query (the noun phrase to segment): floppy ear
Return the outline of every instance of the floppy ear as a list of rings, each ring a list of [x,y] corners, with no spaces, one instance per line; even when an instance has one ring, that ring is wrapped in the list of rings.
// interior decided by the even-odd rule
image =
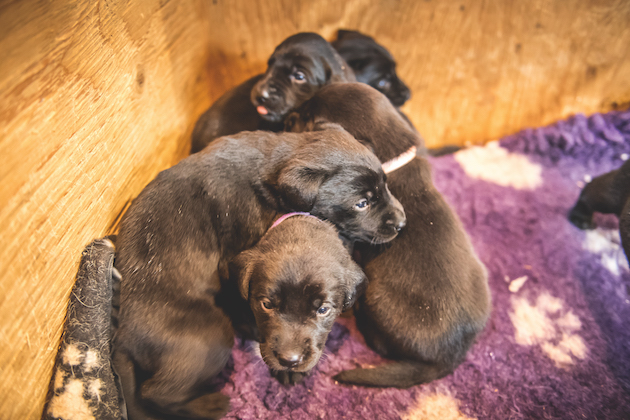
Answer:
[[[252,275],[253,274],[257,259],[257,252],[252,249],[242,252],[229,262],[229,272],[230,280],[235,282],[238,286],[241,295],[245,300],[249,300],[249,288]]]
[[[304,132],[304,125],[302,121],[298,112],[293,111],[285,118],[284,125],[284,131],[291,132]]]
[[[281,171],[278,178],[276,188],[284,204],[288,210],[301,211],[307,212],[311,210],[315,202],[321,185],[328,175],[328,171],[321,168],[310,166],[301,159],[292,159]]]
[[[367,278],[361,268],[355,262],[348,258],[349,263],[346,263],[345,281],[346,281],[345,293],[342,310],[345,311],[352,307],[360,295],[364,293],[367,286]]]

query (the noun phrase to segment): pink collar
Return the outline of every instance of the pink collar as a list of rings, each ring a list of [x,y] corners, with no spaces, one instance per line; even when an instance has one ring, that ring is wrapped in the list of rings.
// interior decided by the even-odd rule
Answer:
[[[316,219],[321,220],[315,216],[314,216],[307,212],[291,212],[293,213],[288,213],[283,215],[276,220],[271,226],[268,230],[270,230],[277,226],[283,221],[291,217],[296,216],[308,216],[316,218]]]
[[[405,165],[416,157],[417,146],[413,146],[402,154],[382,164],[382,168],[385,174],[390,173],[396,170]]]

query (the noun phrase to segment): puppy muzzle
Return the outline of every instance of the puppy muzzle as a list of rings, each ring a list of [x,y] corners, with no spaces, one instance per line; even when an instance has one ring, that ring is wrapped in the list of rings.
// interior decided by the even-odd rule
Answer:
[[[264,78],[255,85],[251,93],[251,101],[261,118],[273,122],[281,122],[288,110],[286,103],[286,99],[282,93],[282,89],[274,85],[268,78]]]

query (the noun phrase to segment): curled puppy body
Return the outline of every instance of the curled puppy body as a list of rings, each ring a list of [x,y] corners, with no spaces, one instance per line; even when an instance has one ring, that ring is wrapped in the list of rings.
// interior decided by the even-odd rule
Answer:
[[[400,203],[388,194],[379,160],[344,130],[337,127],[324,132],[297,134],[289,133],[247,132],[218,140],[202,151],[161,172],[136,198],[123,218],[117,241],[116,266],[122,274],[119,326],[115,342],[114,364],[120,376],[131,419],[151,418],[158,415],[172,415],[191,418],[218,418],[230,407],[227,397],[218,392],[208,392],[208,386],[227,363],[233,343],[233,331],[230,320],[214,300],[220,288],[220,273],[227,276],[227,263],[239,253],[255,244],[263,235],[279,211],[293,210],[308,211],[333,223],[350,239],[383,242],[393,239],[406,220]]]
[[[477,335],[484,327],[490,312],[490,296],[485,267],[481,264],[459,219],[432,184],[430,166],[426,159],[414,155],[412,147],[418,144],[386,97],[369,86],[355,83],[332,85],[321,90],[287,119],[287,127],[296,131],[321,129],[331,122],[338,123],[371,148],[385,165],[406,163],[395,158],[405,155],[407,163],[387,175],[392,194],[402,202],[407,215],[407,225],[396,240],[385,246],[359,248],[364,269],[369,281],[365,294],[359,298],[355,310],[357,325],[369,346],[382,355],[395,361],[375,368],[344,371],[334,377],[338,381],[357,385],[406,388],[417,384],[429,382],[449,374],[461,363]]]
[[[283,127],[283,120],[287,113],[307,99],[319,88],[329,83],[355,81],[353,72],[327,41],[315,33],[298,33],[288,38],[278,45],[269,59],[265,74],[255,76],[224,94],[199,118],[193,131],[191,153],[197,153],[216,138],[244,131],[262,130],[281,131]]]
[[[608,214],[616,214],[619,218],[620,234],[626,256],[630,260],[630,159],[619,168],[595,178],[583,188],[576,203],[569,213],[569,221],[580,229],[592,229],[596,227],[593,221],[593,213],[598,212]]]
[[[411,96],[410,90],[407,86],[398,76],[396,72],[396,63],[390,52],[372,38],[357,31],[347,30],[339,30],[335,41],[331,43],[332,45],[353,70],[357,82],[368,84],[385,95],[395,107],[401,107]]]
[[[328,335],[337,317],[342,311],[351,307],[365,281],[365,276],[359,266],[353,261],[332,225],[307,214],[295,213],[276,226],[271,228],[255,246],[237,256],[230,265],[230,279],[225,288],[228,297],[226,311],[244,306],[237,301],[246,299],[249,318],[257,328],[255,337],[260,343],[261,355],[275,377],[282,383],[297,383],[318,363]]]

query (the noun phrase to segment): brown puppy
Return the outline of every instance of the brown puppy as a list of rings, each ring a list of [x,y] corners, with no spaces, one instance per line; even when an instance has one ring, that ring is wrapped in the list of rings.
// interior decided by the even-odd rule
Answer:
[[[281,217],[282,222],[272,227],[254,247],[239,254],[230,266],[231,278],[226,288],[234,292],[236,284],[240,293],[233,293],[232,299],[225,299],[226,309],[243,307],[233,298],[246,299],[249,320],[257,329],[256,339],[260,342],[261,356],[281,383],[294,383],[299,381],[315,366],[321,355],[327,337],[338,315],[355,302],[358,289],[364,284],[365,276],[360,268],[351,258],[333,226],[305,213],[294,213]],[[237,314],[242,320],[244,314]]]
[[[335,41],[331,43],[332,45],[353,70],[357,82],[366,83],[382,93],[397,107],[402,106],[411,96],[411,92],[404,82],[399,78],[396,72],[396,62],[387,49],[380,45],[372,38],[357,31],[347,30],[339,30]]]
[[[576,203],[569,213],[569,220],[580,229],[592,229],[596,227],[593,221],[593,213],[598,212],[608,214],[615,214],[619,217],[620,235],[626,256],[630,262],[630,159],[619,168],[595,178],[583,188]]]
[[[275,50],[269,59],[265,74],[255,76],[229,91],[216,101],[197,121],[192,136],[191,154],[198,152],[216,138],[244,131],[262,130],[281,131],[283,127],[283,120],[287,113],[307,99],[319,88],[329,83],[351,81],[355,81],[353,72],[325,39],[314,33],[298,33],[284,40]]]
[[[229,319],[214,300],[220,288],[219,273],[226,277],[228,262],[239,253],[255,244],[268,229],[278,212],[290,210],[308,211],[333,223],[350,240],[384,242],[393,239],[404,224],[404,213],[398,201],[389,195],[378,159],[344,130],[337,127],[332,130],[303,134],[259,132],[246,132],[218,140],[203,151],[188,157],[175,166],[160,173],[136,198],[123,218],[117,240],[116,266],[122,275],[119,326],[114,345],[114,365],[121,379],[130,419],[151,418],[155,413],[192,418],[216,418],[224,414],[229,405],[226,397],[220,393],[208,393],[208,384],[224,367],[230,355],[233,342],[233,330]]]
[[[332,85],[321,90],[286,120],[289,128],[298,131],[323,128],[331,122],[338,123],[371,148],[384,164],[392,170],[387,177],[392,193],[403,203],[407,216],[407,226],[390,246],[361,248],[365,273],[369,280],[366,292],[358,301],[355,312],[358,327],[371,347],[380,354],[397,361],[370,369],[356,369],[339,373],[335,379],[341,382],[370,386],[390,386],[404,388],[438,379],[452,372],[462,361],[478,333],[483,329],[490,311],[490,298],[486,270],[477,257],[459,220],[432,183],[429,163],[423,158],[416,156],[412,147],[418,145],[418,140],[384,95],[367,85],[354,83]],[[405,164],[396,170],[397,164]]]

